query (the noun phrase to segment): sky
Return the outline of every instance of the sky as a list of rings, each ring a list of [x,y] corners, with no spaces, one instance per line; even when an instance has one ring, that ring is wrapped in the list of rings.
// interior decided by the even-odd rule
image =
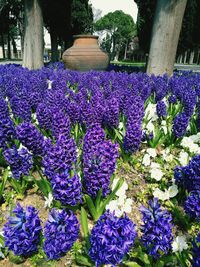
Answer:
[[[134,0],[90,0],[90,2],[93,6],[95,9],[99,9],[102,10],[102,16],[110,12],[114,12],[116,10],[121,10],[125,13],[129,14],[133,17],[134,21],[135,22],[136,22],[137,16],[137,6]]]

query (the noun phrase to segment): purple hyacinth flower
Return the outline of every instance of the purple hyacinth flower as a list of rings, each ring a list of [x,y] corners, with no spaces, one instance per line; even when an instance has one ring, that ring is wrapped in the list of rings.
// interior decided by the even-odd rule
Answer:
[[[9,251],[13,251],[15,255],[24,256],[28,256],[32,254],[38,250],[38,245],[40,241],[40,237],[42,228],[41,225],[37,210],[33,206],[29,206],[24,210],[18,203],[13,212],[13,216],[9,217],[9,218],[3,229],[4,233],[5,245]]]
[[[199,220],[200,220],[200,191],[192,191],[185,202],[184,208],[186,213],[192,218]]]
[[[28,122],[24,122],[20,124],[19,124],[16,129],[18,139],[19,139],[23,146],[24,146],[35,155],[43,155],[44,153],[44,137],[32,123]]]
[[[102,194],[104,197],[107,196],[110,190],[109,188],[111,175],[114,173],[115,168],[116,164],[116,160],[118,156],[118,146],[110,141],[103,141],[94,146],[89,152],[90,153],[84,153],[83,158],[83,179],[84,187],[87,193],[88,194],[94,198],[95,198],[99,190],[102,188]]]
[[[80,203],[82,198],[82,193],[81,195],[82,188],[82,184],[78,175],[74,175],[73,177],[70,177],[67,171],[65,173],[57,174],[56,174],[52,177],[51,182],[53,193],[54,198],[55,200],[59,200],[63,205],[67,205],[74,206]]]
[[[49,217],[45,225],[44,231],[44,235],[45,239],[43,248],[49,260],[55,260],[60,258],[66,254],[71,248],[76,240],[77,240],[79,233],[79,224],[77,219],[73,212],[69,210],[70,211],[52,209],[51,214],[50,212]]]
[[[149,206],[148,208],[144,207],[141,208],[141,212],[143,216],[143,224],[141,229],[142,233],[141,241],[146,248],[149,255],[154,256],[152,257],[156,259],[158,258],[163,254],[167,254],[171,248],[172,240],[173,240],[172,229],[172,217],[167,210],[162,210],[158,201],[155,197],[154,199],[149,201]]]
[[[124,256],[128,253],[130,249],[133,245],[137,234],[136,235],[135,225],[126,215],[119,218],[114,215],[115,214],[108,211],[102,215],[98,220],[91,232],[90,239],[91,247],[89,250],[89,255],[94,262],[95,262],[96,266],[100,266],[106,264],[110,264],[115,266],[121,262]]]
[[[192,255],[193,255],[192,267],[199,267],[200,265],[200,233],[199,233],[196,239],[196,242],[193,243]]]
[[[24,148],[17,150],[17,149],[14,145],[14,147],[6,149],[3,153],[3,155],[5,159],[10,166],[12,174],[14,178],[19,179],[23,175],[29,175],[31,168],[32,170],[33,165],[33,161],[32,156],[28,151],[26,148]]]

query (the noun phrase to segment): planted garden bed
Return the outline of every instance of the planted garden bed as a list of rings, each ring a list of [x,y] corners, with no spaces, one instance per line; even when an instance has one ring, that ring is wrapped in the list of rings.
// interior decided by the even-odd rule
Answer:
[[[63,64],[57,63],[36,71],[31,71],[15,65],[0,66],[0,230],[0,265],[13,266],[18,263],[22,266],[152,266],[200,266],[200,135],[199,131],[200,125],[200,75],[191,73],[176,73],[171,78],[150,76],[144,73],[92,72],[82,73],[63,69]]]

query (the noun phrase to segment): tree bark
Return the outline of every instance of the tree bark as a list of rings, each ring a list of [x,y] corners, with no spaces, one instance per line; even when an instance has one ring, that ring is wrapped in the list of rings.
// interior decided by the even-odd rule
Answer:
[[[185,51],[184,56],[184,62],[182,63],[186,64],[187,62],[187,51]]]
[[[3,33],[1,33],[1,37],[2,47],[3,55],[3,59],[7,58],[6,57],[5,48],[4,37]]]
[[[42,67],[44,63],[43,62],[43,20],[41,8],[40,4],[40,0],[25,0],[25,28],[24,45],[23,62],[23,66],[28,68],[31,69],[37,69]]]
[[[194,51],[190,51],[190,55],[189,64],[193,64],[194,58]]]
[[[124,56],[124,60],[128,59],[127,58],[127,54],[128,42],[126,42],[125,47]]]
[[[58,38],[56,32],[56,31],[50,29],[51,46],[51,61],[54,62],[58,61],[59,60],[58,51]]]
[[[10,33],[8,30],[7,37],[7,58],[10,59],[11,59],[11,51],[10,38]]]
[[[150,49],[147,71],[149,74],[153,73],[156,75],[167,73],[170,76],[173,72],[174,65],[177,48],[182,22],[183,17],[187,1],[188,0],[158,0],[157,3],[152,33]]]

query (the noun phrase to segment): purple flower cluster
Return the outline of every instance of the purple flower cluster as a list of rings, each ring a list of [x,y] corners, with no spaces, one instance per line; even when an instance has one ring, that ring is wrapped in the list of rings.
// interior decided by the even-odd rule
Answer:
[[[108,211],[102,215],[99,219],[96,224],[92,229],[90,239],[91,247],[89,251],[89,255],[96,265],[94,266],[100,266],[103,264],[108,264],[115,265],[120,263],[125,255],[130,249],[133,245],[137,234],[136,235],[135,225],[126,215],[122,217],[118,218],[113,214]]]
[[[51,183],[53,192],[53,196],[55,200],[59,200],[63,205],[69,205],[74,206],[81,202],[82,197],[81,193],[82,189],[82,184],[78,175],[75,175],[72,177],[69,176],[68,172],[67,172],[59,174],[60,173],[58,173],[54,175],[51,179]]]
[[[0,96],[0,122],[3,118],[4,119],[9,117],[9,111],[8,106],[5,100]]]
[[[99,124],[92,124],[88,129],[84,138],[83,151],[83,153],[89,153],[91,149],[97,145],[99,143],[103,141],[104,141],[105,137],[105,133],[104,131]]]
[[[151,256],[156,259],[160,257],[161,255],[166,254],[168,253],[171,248],[172,240],[173,240],[172,229],[172,216],[166,210],[162,210],[156,198],[153,198],[155,199],[149,201],[149,208],[143,207],[142,206],[141,211],[143,216],[142,235],[141,240],[148,252]]]
[[[16,137],[16,133],[13,121],[9,118],[11,117],[6,117],[8,118],[0,119],[0,148],[6,148],[8,144],[12,144],[11,143]]]
[[[50,108],[44,103],[40,103],[37,107],[36,113],[37,119],[41,128],[43,128],[47,130],[50,130],[52,126],[52,116]]]
[[[142,138],[142,121],[144,114],[144,104],[141,98],[139,97],[135,97],[133,102],[130,108],[127,112],[127,117],[126,133],[124,139],[124,143],[123,145],[124,149],[127,153],[131,153],[136,152],[139,148]]]
[[[199,220],[200,220],[200,191],[192,191],[185,202],[184,208],[186,213],[192,218]]]
[[[3,155],[5,159],[10,166],[12,174],[14,178],[19,179],[23,175],[29,175],[30,170],[32,169],[33,165],[32,155],[30,154],[26,148],[24,148],[17,150],[16,146],[14,146],[11,148],[6,149],[3,153]]]
[[[31,107],[29,103],[26,98],[21,98],[17,96],[13,96],[10,100],[10,104],[12,111],[13,114],[15,118],[19,118],[25,121],[31,121]]]
[[[53,116],[52,123],[52,132],[53,136],[57,139],[62,135],[66,137],[64,138],[69,138],[70,136],[70,120],[68,116],[61,111],[57,111]]]
[[[167,115],[166,105],[164,101],[159,101],[156,106],[156,111],[159,118],[166,117]]]
[[[183,113],[179,113],[174,119],[173,124],[172,131],[175,137],[179,138],[184,136],[185,133],[188,125],[189,121],[190,118],[185,114],[187,113],[181,112]]]
[[[196,241],[197,242],[193,243],[193,251],[192,249],[193,258],[192,267],[199,267],[200,265],[200,233],[199,233],[196,239]]]
[[[72,211],[63,211],[65,210],[60,211],[55,209],[53,209],[49,215],[49,217],[45,225],[44,234],[45,239],[44,244],[44,250],[48,258],[48,259],[53,260],[59,259],[61,257],[66,254],[66,252],[70,250],[74,243],[77,239],[79,234],[79,225],[78,221],[76,217],[73,213]]]
[[[118,127],[119,121],[119,117],[120,109],[118,99],[116,97],[112,97],[106,101],[106,108],[104,118],[104,123],[106,126],[113,127]]]
[[[175,104],[177,102],[177,98],[176,95],[170,95],[168,98],[169,105],[170,104]]]
[[[3,229],[4,233],[5,245],[9,250],[13,251],[15,255],[24,256],[28,256],[33,253],[37,252],[37,248],[40,241],[40,236],[42,228],[40,222],[37,211],[34,207],[30,206],[26,207],[25,211],[18,203],[13,212],[13,216],[9,217],[9,218]]]
[[[54,145],[48,142],[46,144],[45,150],[46,152],[44,158],[43,156],[42,164],[44,168],[44,172],[47,177],[51,179],[56,174],[60,174],[70,170],[75,163],[76,161],[76,147],[75,143],[73,139],[66,139],[65,136],[60,136],[60,137]]]
[[[39,156],[44,154],[44,137],[32,123],[28,122],[24,122],[20,124],[19,124],[16,129],[17,137],[19,139],[23,146],[24,146],[35,155]]]
[[[174,170],[174,177],[176,181],[176,183],[190,192],[191,191],[200,191],[200,155],[197,155],[191,159],[188,165],[183,167],[177,166]]]
[[[84,187],[87,193],[94,198],[95,198],[99,190],[102,188],[102,194],[105,198],[109,192],[110,180],[111,176],[114,172],[116,164],[116,160],[118,156],[118,146],[110,141],[102,141],[93,146],[88,152],[84,153],[83,158],[83,181]]]

